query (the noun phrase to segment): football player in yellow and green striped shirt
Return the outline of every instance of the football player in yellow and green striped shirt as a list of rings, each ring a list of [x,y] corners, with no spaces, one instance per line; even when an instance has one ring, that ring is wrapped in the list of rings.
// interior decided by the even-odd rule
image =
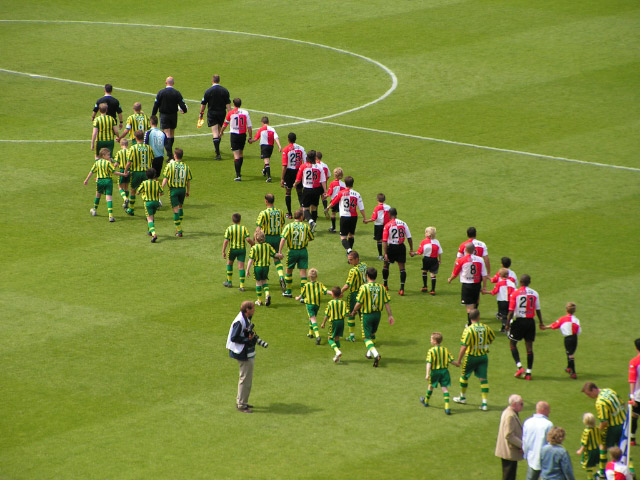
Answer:
[[[271,300],[268,282],[268,276],[270,263],[272,257],[281,259],[281,255],[277,253],[271,245],[265,242],[265,235],[263,231],[258,229],[255,233],[255,245],[250,249],[249,256],[249,260],[247,266],[247,277],[250,277],[252,263],[255,265],[255,274],[257,299],[255,303],[259,306],[263,305],[270,306]],[[264,294],[265,300],[262,299]]]
[[[162,184],[163,188],[168,184],[170,188],[170,197],[174,215],[174,224],[176,227],[176,236],[181,237],[183,234],[181,224],[183,217],[183,206],[185,198],[189,196],[190,192],[190,182],[192,178],[191,170],[187,164],[183,162],[183,150],[179,148],[174,148],[174,161],[167,164],[164,170],[164,178]]]
[[[452,362],[454,365],[462,367],[460,379],[461,395],[453,398],[454,402],[463,404],[467,403],[465,395],[468,385],[468,380],[472,373],[480,380],[482,401],[481,410],[488,411],[487,400],[489,391],[488,378],[488,359],[487,354],[489,350],[489,346],[495,338],[495,334],[490,327],[479,322],[480,315],[478,309],[472,309],[469,313],[469,319],[472,323],[464,329],[460,342],[461,346],[457,362]]]
[[[287,257],[287,266],[285,280],[287,288],[283,296],[291,298],[292,273],[297,264],[300,272],[301,286],[302,288],[307,281],[308,256],[307,247],[308,243],[314,239],[314,235],[308,223],[303,222],[304,214],[302,209],[294,211],[294,222],[286,225],[282,231],[279,247],[279,251],[280,255],[286,242],[289,250]]]
[[[389,294],[383,285],[375,282],[377,278],[377,269],[370,267],[366,269],[367,283],[361,286],[356,297],[356,304],[350,314],[351,317],[355,317],[358,312],[362,311],[362,326],[363,336],[367,350],[366,358],[374,358],[373,366],[378,367],[381,357],[375,346],[376,333],[380,322],[382,308],[385,308],[388,315],[389,325],[396,323],[391,311]]]
[[[134,144],[138,142],[133,133],[139,130],[145,132],[150,129],[150,123],[149,118],[141,109],[141,102],[136,102],[133,106],[134,114],[130,115],[125,122],[124,129],[120,135],[120,139],[125,138],[132,140]]]
[[[309,281],[304,284],[301,289],[301,294],[294,299],[304,302],[309,319],[309,332],[307,336],[312,339],[315,335],[316,341],[316,345],[320,345],[321,341],[316,320],[316,317],[320,307],[321,299],[322,295],[328,295],[328,289],[320,282],[316,282],[318,273],[316,269],[314,268],[309,270]]]
[[[121,139],[120,144],[121,150],[116,153],[115,159],[115,163],[120,172],[124,174],[128,161],[128,151],[127,151],[129,143],[127,139]],[[119,192],[124,202],[122,206],[126,210],[128,207],[129,201],[128,197],[129,193],[129,188],[130,174],[128,175],[119,177]]]
[[[249,237],[249,233],[246,227],[240,225],[241,217],[240,213],[234,213],[232,216],[233,225],[230,226],[225,230],[222,251],[223,258],[227,259],[226,274],[227,279],[222,285],[231,289],[232,283],[233,263],[236,258],[238,260],[239,278],[239,290],[244,292],[245,273],[246,241],[253,247],[254,241]],[[227,248],[229,245],[229,251],[227,257]]]
[[[151,242],[154,243],[157,241],[157,236],[154,223],[154,216],[157,210],[160,206],[160,197],[163,193],[162,187],[156,178],[156,174],[155,169],[149,168],[146,172],[147,180],[143,181],[137,189],[137,193],[140,194],[144,202],[145,213],[148,223],[148,235],[152,237]]]
[[[125,173],[131,173],[129,205],[125,213],[134,216],[134,211],[136,199],[136,192],[139,186],[144,182],[147,177],[146,173],[151,166],[153,157],[153,152],[150,146],[143,143],[144,136],[144,132],[138,130],[135,132],[136,144],[131,146],[128,150],[129,157],[127,165],[125,168]],[[158,206],[161,206],[161,202],[159,202]]]
[[[440,384],[443,392],[445,414],[449,415],[451,414],[448,388],[451,384],[450,375],[448,369],[449,363],[453,361],[453,357],[446,347],[441,346],[443,335],[439,332],[432,333],[430,341],[432,348],[428,351],[426,359],[426,380],[428,385],[425,397],[420,397],[420,401],[425,407],[429,407],[429,401],[434,389]]]
[[[334,286],[331,291],[333,299],[329,301],[325,310],[325,315],[320,328],[324,328],[327,321],[329,321],[329,326],[328,345],[334,350],[335,354],[333,358],[334,363],[338,363],[342,355],[340,348],[340,339],[343,335],[344,329],[344,319],[348,312],[346,302],[341,300],[342,294],[340,287]]]
[[[274,206],[275,196],[269,193],[265,195],[265,203],[267,208],[259,213],[256,224],[265,234],[265,241],[273,247],[277,251],[279,250],[280,236],[285,223],[285,215],[283,211]],[[275,259],[274,264],[277,270],[283,294],[286,290],[286,283],[284,277],[284,269],[282,263],[279,259]]]
[[[113,214],[112,191],[113,185],[112,174],[119,176],[123,175],[119,172],[115,172],[115,167],[111,160],[111,156],[108,148],[102,148],[99,153],[99,159],[95,161],[91,169],[84,182],[84,185],[87,185],[90,178],[95,172],[97,177],[94,205],[90,210],[91,216],[96,216],[99,203],[102,194],[105,194],[107,201],[107,205],[109,218],[109,222],[116,222]]]
[[[366,274],[367,266],[365,263],[360,261],[358,251],[352,250],[348,255],[349,264],[354,265],[349,271],[345,285],[341,289],[342,293],[348,290],[348,304],[349,312],[351,312],[355,306],[357,294],[360,288],[366,281]],[[355,343],[355,317],[348,316],[347,320],[349,331],[349,337],[346,339]]]
[[[102,148],[108,148],[111,156],[113,156],[114,138],[117,137],[117,124],[115,119],[107,114],[108,107],[106,103],[104,103],[99,106],[100,115],[93,120],[93,127],[91,143],[91,148],[95,154],[95,160],[99,160],[99,153]]]

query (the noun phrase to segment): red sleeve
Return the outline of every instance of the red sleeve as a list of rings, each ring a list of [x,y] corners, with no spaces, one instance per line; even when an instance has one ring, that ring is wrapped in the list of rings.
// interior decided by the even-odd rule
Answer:
[[[298,169],[296,177],[296,182],[300,182],[302,180],[303,174],[303,170],[305,167],[305,165],[302,165],[301,168]]]
[[[427,240],[428,239],[423,239],[420,245],[418,250],[417,250],[416,254],[421,255],[424,253],[424,245],[426,244]]]
[[[462,254],[464,256],[466,254],[465,251],[465,247],[467,242],[466,241],[462,243],[461,243],[458,250],[458,253]]]
[[[372,213],[371,220],[375,220],[377,218],[377,214],[378,212],[382,207],[381,205],[377,205],[374,209]]]
[[[491,279],[491,283],[496,283],[500,280],[498,279],[500,278],[498,273],[496,273]]]
[[[496,285],[490,293],[495,296],[499,292],[500,288],[500,285]]]
[[[287,157],[289,149],[290,148],[286,147],[283,149],[282,156],[282,164],[283,166],[287,166],[288,162],[288,158]]]
[[[387,242],[388,240],[389,232],[389,228],[391,224],[390,222],[384,226],[383,231],[382,240],[383,242]]]
[[[223,124],[223,126],[224,126],[228,125],[230,120],[231,116],[233,110],[232,110],[226,113],[225,120]]]
[[[342,197],[343,196],[342,192],[345,190],[340,190],[342,191],[339,191],[330,203],[330,207],[331,205],[332,207],[336,205]]]
[[[629,366],[629,383],[635,384],[637,380],[637,364],[636,366],[637,357],[633,359],[632,359]]]
[[[266,130],[267,127],[264,125],[258,129],[255,136],[254,141],[257,141],[259,138],[262,131]]]
[[[518,290],[514,290],[509,299],[509,311],[515,311],[516,301],[517,294]]]
[[[456,277],[460,272],[462,267],[463,262],[461,260],[465,257],[461,257],[457,259],[454,265],[454,268],[452,272],[452,277]]]
[[[548,328],[555,329],[559,329],[562,323],[562,321],[561,323],[562,318],[557,320],[548,326]]]

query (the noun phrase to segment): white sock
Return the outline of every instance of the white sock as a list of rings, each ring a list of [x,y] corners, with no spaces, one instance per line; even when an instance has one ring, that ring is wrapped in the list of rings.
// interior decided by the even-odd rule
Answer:
[[[373,347],[368,351],[372,354],[372,358],[375,358],[379,356],[378,352],[375,347]]]

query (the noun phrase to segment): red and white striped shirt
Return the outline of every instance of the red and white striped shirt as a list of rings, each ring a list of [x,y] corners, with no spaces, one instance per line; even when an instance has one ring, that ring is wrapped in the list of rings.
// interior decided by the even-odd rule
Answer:
[[[344,190],[339,191],[337,195],[332,200],[330,205],[334,206],[339,203],[339,212],[341,217],[358,217],[358,211],[364,210],[364,207],[362,199],[359,193],[346,187]]]
[[[634,385],[634,400],[640,401],[640,354],[630,360],[629,369],[629,383]]]
[[[425,257],[435,258],[442,254],[443,250],[438,240],[427,237],[428,238],[423,239],[416,253]]]
[[[331,176],[330,170],[327,164],[321,161],[317,161],[316,159],[316,165],[323,169],[325,176],[327,180],[328,181]]]
[[[260,145],[266,145],[273,146],[276,139],[280,139],[279,138],[274,128],[268,125],[262,125],[256,133],[254,141],[260,140]]]
[[[285,147],[282,152],[282,165],[287,167],[288,169],[298,170],[301,164],[306,161],[306,154],[305,150],[302,146],[295,144],[290,144]]]
[[[301,182],[304,188],[317,188],[322,186],[322,183],[326,182],[326,179],[324,171],[319,165],[306,162],[299,168],[296,178],[296,182]]]
[[[484,260],[480,257],[472,254],[468,254],[462,257],[461,257],[456,260],[452,274],[453,279],[460,273],[460,282],[470,284],[480,283],[485,276],[487,276],[487,272]]]
[[[328,188],[328,191],[330,195],[332,201],[335,197],[340,191],[345,189],[346,187],[345,183],[341,180],[334,180],[329,184]]]
[[[234,108],[227,113],[223,126],[230,125],[229,129],[230,133],[237,134],[246,134],[248,128],[252,127],[251,120],[248,111],[238,108]]]
[[[384,225],[388,223],[390,219],[389,212],[391,207],[388,205],[383,203],[379,203],[374,209],[370,220],[374,220],[374,225]]]
[[[480,257],[484,257],[488,256],[488,250],[486,244],[476,239],[469,239],[462,243],[459,248],[457,254],[458,258],[462,257],[466,255],[465,250],[466,245],[472,242],[475,248],[473,254]]]
[[[628,466],[621,462],[615,462],[611,461],[606,464],[605,476],[606,474],[606,480],[632,480],[633,477]]]
[[[509,311],[514,311],[514,318],[535,318],[536,310],[540,310],[540,302],[538,293],[534,290],[528,287],[522,286],[513,292],[510,298],[509,305]]]
[[[515,272],[510,269],[508,269],[508,273],[507,278],[513,282],[516,286],[517,288],[518,284],[518,281]],[[501,277],[499,276],[499,272],[497,272],[491,280],[492,283],[496,283],[500,281]]]
[[[388,244],[393,245],[399,245],[403,244],[406,239],[411,237],[410,231],[408,225],[404,222],[400,220],[396,219],[392,219],[385,225],[383,230],[382,241]]]
[[[499,301],[509,301],[510,296],[516,288],[515,283],[511,279],[507,278],[508,279],[502,279],[499,281],[491,292],[491,294],[495,296],[497,295],[496,300]]]
[[[554,322],[548,328],[555,329],[559,329],[564,336],[577,335],[581,333],[581,327],[580,322],[578,318],[571,314],[567,314]]]

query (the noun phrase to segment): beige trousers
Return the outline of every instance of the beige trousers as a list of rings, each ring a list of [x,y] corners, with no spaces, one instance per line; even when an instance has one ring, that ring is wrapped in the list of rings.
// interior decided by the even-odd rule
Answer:
[[[237,408],[245,408],[247,407],[252,384],[254,364],[255,356],[246,360],[238,360],[239,368],[239,377],[237,399]]]

